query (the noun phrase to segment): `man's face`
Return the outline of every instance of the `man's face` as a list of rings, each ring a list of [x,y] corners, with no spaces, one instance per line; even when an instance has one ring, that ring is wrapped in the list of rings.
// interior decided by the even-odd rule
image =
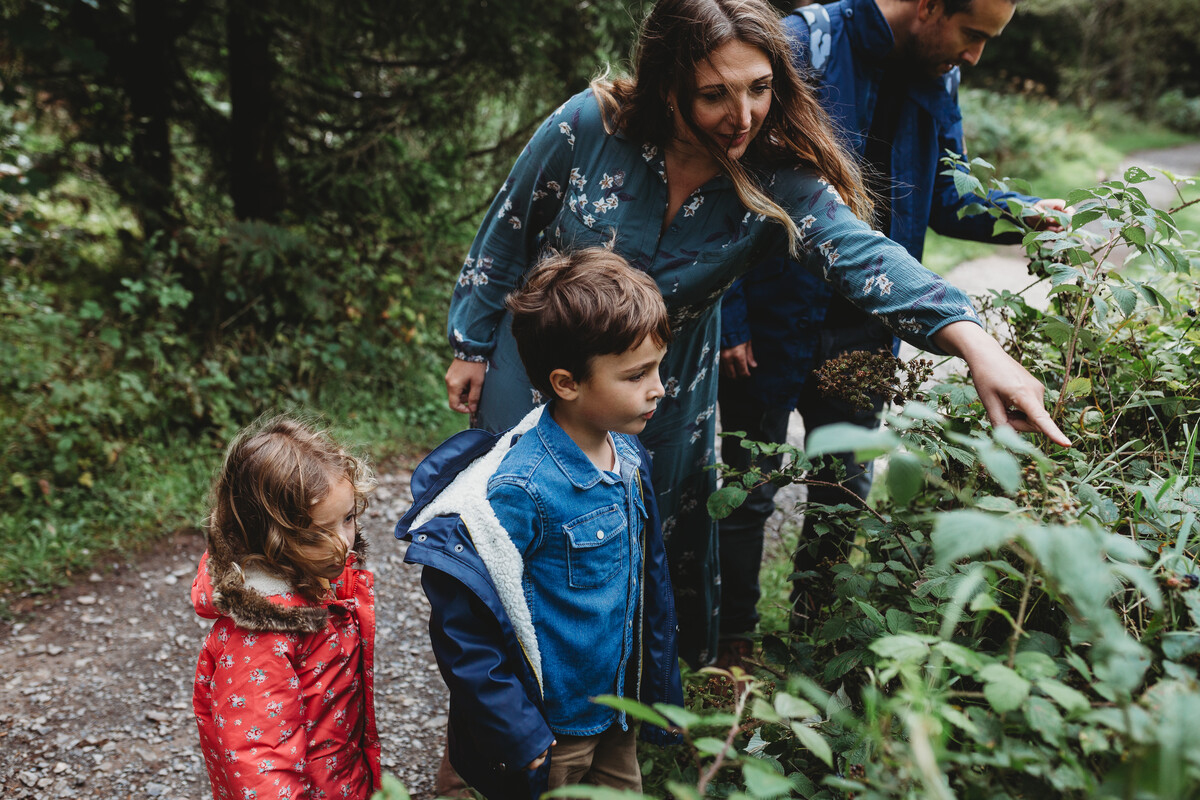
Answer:
[[[943,75],[955,66],[976,65],[987,42],[1001,33],[1015,12],[1015,4],[1010,0],[973,0],[967,9],[946,17],[943,0],[918,0],[922,5],[919,21],[904,56],[911,66],[920,73],[933,76]]]

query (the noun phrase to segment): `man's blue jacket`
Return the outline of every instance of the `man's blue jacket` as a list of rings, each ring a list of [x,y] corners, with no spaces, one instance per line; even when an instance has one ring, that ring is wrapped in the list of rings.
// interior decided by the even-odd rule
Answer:
[[[434,655],[450,693],[448,748],[450,761],[461,777],[489,800],[536,800],[546,789],[551,757],[534,773],[523,769],[549,747],[554,738],[545,716],[541,686],[541,664],[520,579],[521,563],[511,561],[515,551],[486,500],[487,482],[516,440],[535,425],[542,408],[537,408],[513,429],[500,434],[468,429],[448,439],[425,458],[414,472],[410,483],[415,502],[396,525],[396,538],[410,542],[404,561],[422,565],[422,586],[430,602],[430,634]],[[649,482],[649,455],[639,443],[640,471],[647,514],[640,660],[641,682],[636,696],[644,703],[683,704],[677,656],[675,611],[658,511]],[[673,743],[677,736],[644,724],[641,737],[660,744]]]
[[[974,195],[960,195],[939,161],[949,152],[964,155],[962,118],[957,95],[959,72],[957,66],[945,75],[911,82],[901,106],[891,154],[891,225],[887,235],[920,261],[927,227],[956,238],[1003,243],[1020,242],[1020,233],[992,237],[993,219],[988,213],[958,218],[960,208],[985,201]],[[795,262],[781,257],[754,267],[725,294],[722,310],[722,348],[752,341],[758,367],[752,376],[756,395],[769,404],[793,404],[812,363],[818,330],[825,321],[831,288]],[[819,100],[861,163],[881,81],[894,45],[892,30],[874,0],[843,0],[824,6],[830,16],[828,40],[810,41],[810,26],[797,10],[784,19],[784,25],[793,40],[796,67],[816,79]],[[1038,199],[1014,193],[991,192],[986,201],[1000,204],[1009,197],[1032,203]],[[853,319],[827,320],[830,327],[864,326],[868,320],[858,313]],[[891,345],[887,335],[880,344]]]

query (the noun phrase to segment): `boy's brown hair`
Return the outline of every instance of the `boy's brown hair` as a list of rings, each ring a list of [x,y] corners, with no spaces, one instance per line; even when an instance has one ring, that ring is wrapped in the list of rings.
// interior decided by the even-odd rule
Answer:
[[[318,603],[327,592],[327,581],[341,574],[348,554],[345,542],[337,532],[314,527],[312,507],[327,497],[332,487],[344,477],[354,488],[356,516],[360,518],[367,505],[366,495],[376,484],[370,465],[350,454],[323,431],[294,418],[279,416],[261,420],[240,432],[228,448],[223,465],[213,485],[208,538],[210,557],[242,568],[258,566],[288,581],[303,597]],[[356,535],[356,550],[361,548],[361,532]]]
[[[578,382],[588,379],[592,357],[621,353],[638,346],[648,335],[657,345],[665,347],[672,339],[666,307],[656,284],[647,274],[631,267],[623,257],[605,248],[597,247],[561,253],[552,252],[530,270],[523,285],[508,295],[505,305],[512,314],[512,330],[527,376],[534,387],[548,400],[556,397],[548,377],[554,369],[566,369]]]

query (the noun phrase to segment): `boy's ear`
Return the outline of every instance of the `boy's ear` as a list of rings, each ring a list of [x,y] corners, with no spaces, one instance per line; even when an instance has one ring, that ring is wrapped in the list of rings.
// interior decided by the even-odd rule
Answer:
[[[567,401],[573,401],[578,395],[578,384],[569,370],[558,368],[552,371],[549,376],[549,381],[551,386],[558,398]]]

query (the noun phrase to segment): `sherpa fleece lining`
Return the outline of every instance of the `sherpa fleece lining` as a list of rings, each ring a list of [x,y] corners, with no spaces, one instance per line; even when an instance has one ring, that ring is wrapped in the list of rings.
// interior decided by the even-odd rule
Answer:
[[[493,448],[465,467],[450,484],[419,512],[409,530],[414,530],[436,517],[457,514],[465,525],[479,555],[490,575],[501,602],[512,623],[519,642],[529,660],[540,687],[544,690],[540,653],[530,611],[525,599],[522,584],[524,566],[522,557],[487,500],[487,485],[516,438],[533,428],[541,417],[544,405],[531,410],[513,429],[500,436]]]

